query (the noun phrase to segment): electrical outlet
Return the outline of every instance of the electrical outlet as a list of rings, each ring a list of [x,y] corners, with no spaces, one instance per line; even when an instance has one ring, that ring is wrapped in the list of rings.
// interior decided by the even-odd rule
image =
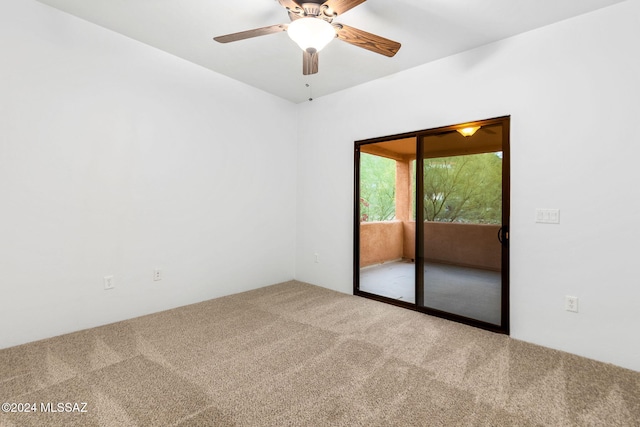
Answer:
[[[104,289],[107,290],[113,289],[115,286],[114,281],[114,277],[111,275],[107,276],[104,276]]]
[[[154,269],[153,274],[153,279],[154,281],[158,281],[162,280],[162,273],[160,269]]]
[[[565,296],[565,309],[568,311],[574,312],[578,313],[578,297],[572,296]]]

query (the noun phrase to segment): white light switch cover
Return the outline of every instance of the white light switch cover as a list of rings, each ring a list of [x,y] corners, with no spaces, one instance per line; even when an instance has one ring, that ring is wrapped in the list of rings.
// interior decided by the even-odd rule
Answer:
[[[541,209],[537,208],[536,211],[536,216],[535,220],[537,223],[558,224],[560,223],[560,213],[559,209]]]

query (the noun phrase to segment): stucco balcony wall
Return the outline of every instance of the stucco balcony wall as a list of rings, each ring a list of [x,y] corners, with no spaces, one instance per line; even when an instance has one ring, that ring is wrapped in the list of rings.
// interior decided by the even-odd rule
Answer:
[[[497,271],[501,270],[501,248],[497,237],[500,226],[495,225],[431,222],[425,222],[424,230],[425,238],[425,260],[429,261]],[[415,259],[415,221],[387,221],[380,222],[361,223],[361,231],[360,266],[364,267],[375,264],[401,259]]]
[[[385,262],[402,259],[403,257],[403,222],[397,220],[393,221],[369,222],[362,222],[360,225],[360,267],[364,267]]]

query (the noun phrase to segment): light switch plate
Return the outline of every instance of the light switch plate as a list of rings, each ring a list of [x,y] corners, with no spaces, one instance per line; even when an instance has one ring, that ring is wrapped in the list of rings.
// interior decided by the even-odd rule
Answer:
[[[558,224],[560,223],[560,213],[559,209],[542,209],[538,208],[536,211],[536,217],[535,219],[537,223]]]

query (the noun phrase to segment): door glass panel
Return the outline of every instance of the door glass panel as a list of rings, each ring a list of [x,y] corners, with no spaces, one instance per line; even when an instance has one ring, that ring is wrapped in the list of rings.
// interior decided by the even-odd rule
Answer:
[[[498,239],[502,225],[502,138],[500,125],[482,127],[472,136],[466,137],[455,130],[423,137],[423,200],[424,238],[423,242],[424,268],[422,303],[425,307],[497,325],[501,325],[501,302],[502,282],[501,277],[502,245]]]
[[[411,303],[415,303],[415,220],[412,211],[412,183],[415,179],[416,138],[406,138],[386,142],[362,145],[360,149],[359,202],[360,217],[359,280],[359,290],[369,293]]]

